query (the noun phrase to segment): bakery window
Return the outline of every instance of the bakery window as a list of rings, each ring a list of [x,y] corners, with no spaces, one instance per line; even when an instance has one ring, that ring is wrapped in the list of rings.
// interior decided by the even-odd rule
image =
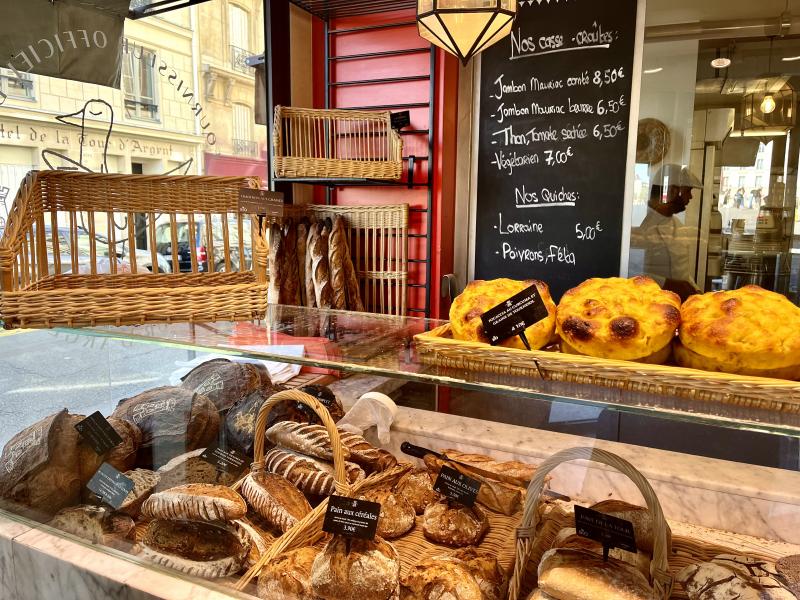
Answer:
[[[151,120],[156,121],[159,117],[159,111],[156,72],[156,56],[154,51],[133,45],[128,45],[124,56],[122,74],[126,113],[127,118]]]
[[[35,100],[34,83],[33,76],[29,74],[4,68],[0,68],[0,95],[3,99],[7,98],[29,100]]]

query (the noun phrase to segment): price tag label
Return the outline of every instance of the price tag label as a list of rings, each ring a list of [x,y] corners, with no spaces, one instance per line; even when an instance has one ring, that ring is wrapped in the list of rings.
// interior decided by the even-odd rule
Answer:
[[[218,444],[207,448],[201,455],[201,459],[215,467],[218,471],[226,473],[236,474],[242,471],[249,459],[246,455],[233,448],[221,448]]]
[[[636,554],[637,549],[633,524],[629,521],[576,505],[575,510],[575,525],[578,535],[594,540],[602,544],[605,550],[612,548],[619,548]]]
[[[284,193],[278,192],[273,192],[268,190],[245,188],[239,189],[239,213],[263,216],[282,217],[285,215]]]
[[[323,531],[336,535],[342,535],[348,537],[369,540],[373,540],[376,534],[377,526],[380,515],[381,505],[377,503],[342,497],[336,495],[329,497],[328,506],[323,525]]]
[[[449,499],[459,503],[467,507],[472,507],[475,503],[478,494],[482,485],[480,481],[469,477],[458,471],[448,466],[443,466],[434,485],[434,490],[444,495]]]
[[[411,124],[410,115],[410,111],[403,111],[401,112],[397,112],[391,113],[391,125],[394,130],[399,130]]]
[[[87,485],[88,489],[101,498],[101,500],[115,509],[119,509],[127,497],[134,487],[134,482],[119,471],[107,463],[103,463]]]
[[[82,439],[88,443],[98,455],[102,455],[116,447],[123,442],[122,438],[101,413],[98,411],[76,424],[75,427]]]
[[[482,318],[484,330],[492,345],[495,345],[513,336],[523,334],[527,328],[544,319],[548,316],[548,311],[540,294],[537,287],[533,285],[483,314]]]

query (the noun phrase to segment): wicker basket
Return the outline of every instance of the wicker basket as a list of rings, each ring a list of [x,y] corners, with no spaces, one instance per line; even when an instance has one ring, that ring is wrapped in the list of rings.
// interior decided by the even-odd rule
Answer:
[[[527,581],[531,580],[531,569],[535,569],[539,566],[530,564],[530,559],[540,518],[540,503],[547,475],[560,464],[573,460],[589,460],[610,466],[627,475],[642,493],[653,520],[654,540],[654,551],[650,569],[655,600],[667,600],[671,597],[673,582],[673,578],[669,571],[668,557],[667,526],[660,504],[650,484],[631,464],[615,454],[599,449],[580,447],[558,452],[546,460],[538,467],[529,487],[522,522],[517,532],[517,549],[513,575],[509,587],[508,600],[515,600],[526,597],[524,587]]]
[[[116,175],[50,171],[31,172],[22,184],[9,214],[8,225],[0,242],[0,315],[6,328],[113,325],[132,325],[148,323],[247,320],[262,317],[266,309],[265,271],[252,268],[236,257],[246,257],[245,234],[252,236],[252,265],[265,264],[263,235],[258,230],[245,231],[250,217],[238,213],[238,189],[259,186],[258,178],[225,177]],[[166,265],[156,249],[160,242],[179,248],[178,231],[185,231],[190,261],[182,265],[176,251]],[[143,252],[151,268],[145,268],[141,252],[131,252],[138,240],[145,238],[149,250]],[[189,241],[199,239],[200,247]]]
[[[274,175],[279,178],[345,178],[399,180],[403,171],[402,148],[402,138],[391,128],[391,112],[297,108],[277,106],[275,110],[274,147]]]
[[[782,421],[800,421],[800,382],[702,371],[674,366],[653,365],[554,352],[521,350],[453,339],[450,323],[414,337],[422,362],[435,365],[445,374],[469,371],[505,378],[539,379],[544,381],[596,386],[629,392],[681,399],[695,403],[709,403],[715,415],[721,405],[726,405],[734,411],[742,411],[751,416],[758,410],[766,414],[782,413]],[[615,401],[616,394],[609,394],[608,401]]]

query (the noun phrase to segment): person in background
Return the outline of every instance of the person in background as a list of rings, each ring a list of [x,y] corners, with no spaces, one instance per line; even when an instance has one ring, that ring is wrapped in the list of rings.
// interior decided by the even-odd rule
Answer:
[[[658,171],[652,182],[647,214],[639,227],[632,232],[632,246],[644,249],[644,274],[653,278],[665,289],[675,292],[684,300],[689,296],[701,292],[694,278],[692,259],[694,255],[697,233],[695,229],[684,224],[676,215],[684,212],[692,199],[694,189],[702,187],[702,183],[685,167],[678,165],[666,165]]]

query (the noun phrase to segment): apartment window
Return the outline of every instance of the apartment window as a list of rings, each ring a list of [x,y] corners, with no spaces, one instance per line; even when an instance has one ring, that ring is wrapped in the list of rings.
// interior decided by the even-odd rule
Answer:
[[[33,79],[31,75],[26,73],[19,73],[20,77],[13,71],[9,69],[0,68],[0,92],[5,96],[11,98],[33,100],[35,97]]]
[[[257,154],[257,145],[253,138],[253,129],[254,119],[252,109],[248,106],[240,104],[234,104],[233,109],[233,150],[235,155],[254,156]]]
[[[250,32],[250,20],[249,13],[238,5],[229,4],[229,35],[231,55],[231,65],[232,69],[244,73],[252,73],[251,68],[247,66],[246,61],[247,57],[251,55]]]
[[[122,77],[125,100],[126,115],[130,118],[156,121],[159,117],[155,67],[156,63],[156,57],[154,52],[132,43],[126,46],[123,61]]]

